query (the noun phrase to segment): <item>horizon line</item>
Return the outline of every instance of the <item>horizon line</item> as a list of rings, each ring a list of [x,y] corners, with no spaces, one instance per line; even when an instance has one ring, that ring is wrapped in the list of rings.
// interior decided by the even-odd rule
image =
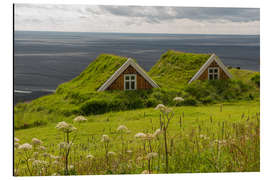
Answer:
[[[25,32],[57,32],[62,33],[60,32],[65,33],[107,33],[124,34],[163,34],[180,35],[253,35],[260,36],[260,34],[240,34],[230,33],[232,34],[228,33],[229,34],[223,33],[212,33],[214,34],[206,33],[195,33],[197,34],[193,33],[154,33],[156,32],[149,33],[145,32],[147,33],[135,32],[98,32],[82,31],[59,31],[43,30],[15,30],[12,32],[20,32],[18,31]]]

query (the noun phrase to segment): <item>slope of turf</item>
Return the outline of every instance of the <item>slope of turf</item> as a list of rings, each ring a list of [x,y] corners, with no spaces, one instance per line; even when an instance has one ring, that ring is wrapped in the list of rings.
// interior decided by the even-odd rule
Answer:
[[[160,87],[164,88],[173,89],[178,89],[183,87],[196,73],[201,67],[208,59],[211,55],[209,54],[201,54],[187,53],[171,50],[168,51],[162,55],[158,62],[153,66],[149,72],[150,76],[156,81],[159,83]]]

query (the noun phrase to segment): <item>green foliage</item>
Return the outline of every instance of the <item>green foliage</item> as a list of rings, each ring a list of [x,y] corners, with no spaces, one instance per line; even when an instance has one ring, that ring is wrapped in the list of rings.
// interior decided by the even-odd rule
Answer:
[[[204,104],[217,102],[232,101],[242,100],[247,99],[254,90],[254,89],[255,88],[248,84],[246,84],[239,80],[219,80],[215,81],[197,81],[192,83],[187,86],[184,90],[188,96],[192,96],[193,97],[198,101]]]
[[[259,88],[260,86],[260,76],[261,75],[258,74],[254,75],[251,79],[251,81],[255,83]]]

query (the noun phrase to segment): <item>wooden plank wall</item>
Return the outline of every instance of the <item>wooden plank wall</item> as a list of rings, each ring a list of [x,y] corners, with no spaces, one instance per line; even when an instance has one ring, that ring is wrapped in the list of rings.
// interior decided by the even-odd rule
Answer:
[[[126,70],[106,89],[109,90],[124,90],[124,74],[137,74],[137,78],[136,76],[137,82],[136,82],[137,84],[137,89],[149,89],[153,88],[150,83],[143,78],[132,66],[128,66]]]
[[[225,79],[229,79],[229,78],[225,72],[224,72],[222,68],[220,68],[218,64],[214,61],[207,67],[217,67],[219,68],[219,74],[220,72],[219,76],[220,74],[220,79],[225,80]],[[202,80],[208,80],[208,68],[201,74],[201,76],[197,79]]]

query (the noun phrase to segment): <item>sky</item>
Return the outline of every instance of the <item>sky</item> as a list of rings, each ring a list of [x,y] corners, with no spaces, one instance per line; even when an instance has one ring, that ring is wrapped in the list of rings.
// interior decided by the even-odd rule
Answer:
[[[14,15],[14,24],[15,30],[48,31],[84,32],[109,32],[132,33],[162,33],[185,34],[260,34],[260,8],[223,8],[191,7],[148,6],[120,6],[68,5],[46,4],[15,4]]]

